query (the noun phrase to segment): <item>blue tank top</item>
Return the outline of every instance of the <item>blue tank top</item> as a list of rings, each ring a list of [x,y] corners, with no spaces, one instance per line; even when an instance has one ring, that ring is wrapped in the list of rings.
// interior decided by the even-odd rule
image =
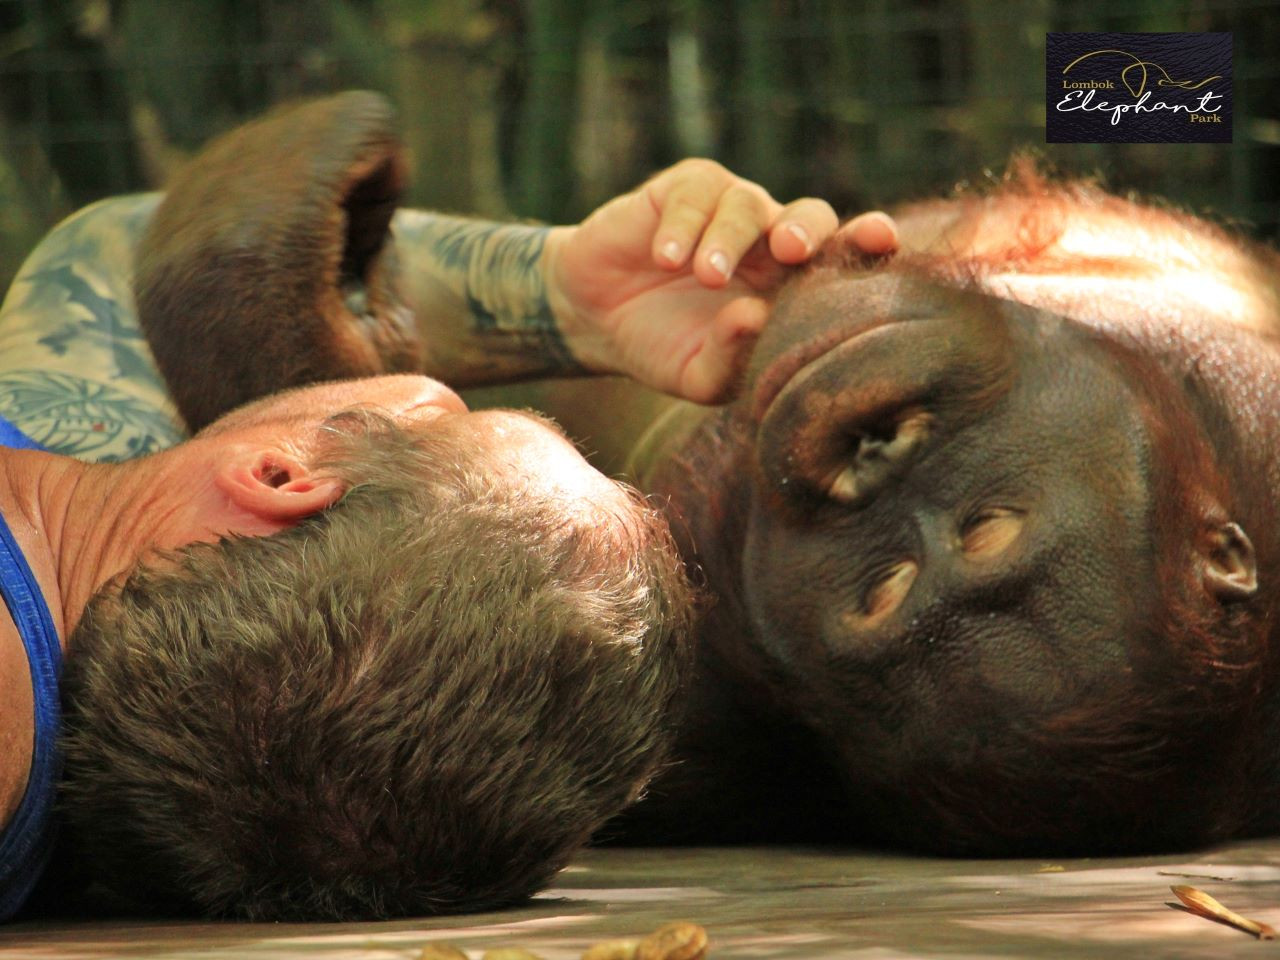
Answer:
[[[25,793],[13,818],[0,836],[0,921],[7,920],[17,912],[28,897],[48,859],[53,839],[53,800],[61,765],[56,743],[60,724],[58,681],[61,665],[60,643],[51,616],[35,578],[5,520],[0,515],[0,594],[21,636],[29,664],[33,692],[35,731],[32,759]],[[0,417],[0,447],[39,449],[40,445],[29,439],[4,419]]]

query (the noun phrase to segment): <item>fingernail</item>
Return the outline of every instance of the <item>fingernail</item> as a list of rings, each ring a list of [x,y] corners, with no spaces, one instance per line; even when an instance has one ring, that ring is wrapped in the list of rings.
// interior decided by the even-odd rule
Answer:
[[[711,253],[708,257],[708,261],[715,270],[727,279],[730,275],[730,269],[728,257],[724,252],[717,250]]]
[[[812,253],[812,242],[807,230],[800,223],[788,223],[785,229],[802,242],[806,253]]]
[[[661,255],[668,261],[672,263],[679,263],[681,258],[681,248],[678,242],[674,240],[669,240],[661,248]]]
[[[896,224],[886,213],[879,211],[872,211],[862,215],[860,219],[865,223],[872,223],[879,224],[885,233],[890,242],[896,241],[897,233]]]
[[[887,229],[896,233],[896,226],[893,220],[886,213],[879,211],[871,211],[864,215],[868,220],[880,223]]]

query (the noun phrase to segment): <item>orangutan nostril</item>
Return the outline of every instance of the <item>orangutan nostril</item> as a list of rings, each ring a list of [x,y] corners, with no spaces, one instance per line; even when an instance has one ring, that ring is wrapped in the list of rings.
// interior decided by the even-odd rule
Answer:
[[[879,421],[856,433],[848,462],[837,471],[826,487],[828,495],[837,501],[855,506],[860,505],[887,482],[903,474],[914,460],[923,442],[933,429],[933,416],[923,411],[915,409],[901,412],[896,419]]]
[[[851,465],[841,470],[830,484],[827,492],[830,497],[837,501],[851,504],[859,501],[860,487],[858,471]]]

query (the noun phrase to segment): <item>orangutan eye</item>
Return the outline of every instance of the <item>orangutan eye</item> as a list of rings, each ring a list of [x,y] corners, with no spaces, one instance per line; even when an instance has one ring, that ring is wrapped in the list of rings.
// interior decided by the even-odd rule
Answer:
[[[962,524],[960,532],[960,548],[967,556],[978,559],[997,555],[1009,547],[1019,537],[1025,522],[1025,516],[1021,511],[1000,507],[987,507],[976,513]]]
[[[910,592],[919,572],[918,564],[910,560],[903,560],[876,574],[872,584],[857,607],[844,612],[839,616],[843,627],[848,630],[861,631],[877,627],[902,606]]]
[[[890,568],[882,578],[868,591],[864,601],[864,613],[867,619],[872,621],[882,619],[899,607],[905,599],[915,580],[919,571],[918,565],[911,561],[903,561]]]

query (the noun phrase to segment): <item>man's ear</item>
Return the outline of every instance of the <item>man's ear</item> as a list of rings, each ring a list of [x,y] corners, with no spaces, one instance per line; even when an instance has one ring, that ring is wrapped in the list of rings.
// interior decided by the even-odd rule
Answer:
[[[1203,550],[1203,578],[1206,589],[1221,602],[1226,602],[1247,599],[1255,595],[1258,585],[1255,553],[1251,541],[1238,524],[1228,522],[1219,525],[1209,531]]]
[[[292,523],[323,510],[337,502],[345,491],[345,484],[336,478],[316,475],[295,457],[279,450],[247,446],[229,452],[216,473],[216,484],[235,506],[263,520],[281,523]]]

